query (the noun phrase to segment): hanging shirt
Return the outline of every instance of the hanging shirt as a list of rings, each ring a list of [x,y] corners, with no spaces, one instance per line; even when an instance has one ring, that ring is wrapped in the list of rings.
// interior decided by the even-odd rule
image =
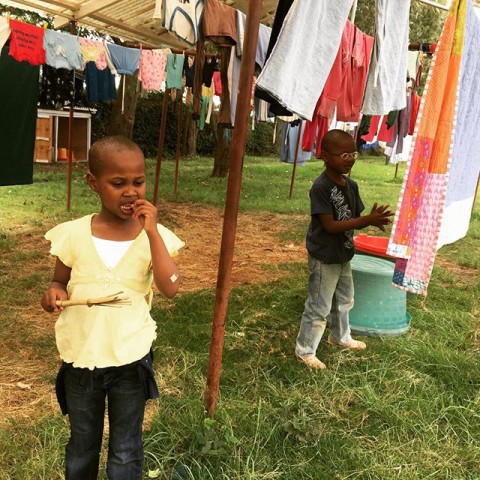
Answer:
[[[139,80],[141,80],[144,89],[151,90],[160,91],[162,83],[165,79],[165,74],[167,54],[165,50],[150,50],[142,49],[140,63]]]
[[[82,54],[84,63],[91,61],[95,62],[97,69],[102,70],[107,68],[107,62],[105,48],[104,44],[102,42],[81,37],[79,39],[81,54]]]
[[[205,5],[203,21],[204,34],[205,38],[221,46],[232,46],[237,43],[236,10],[229,6],[224,4],[218,0],[208,0]]]
[[[139,67],[140,55],[140,49],[136,48],[130,48],[121,46],[115,44],[107,43],[108,50],[116,71],[118,74],[133,75]]]
[[[166,80],[167,88],[182,89],[182,80],[184,60],[185,59],[184,55],[180,54],[167,54],[166,73]]]
[[[212,79],[213,79],[215,95],[219,96],[222,94],[222,90],[221,75],[220,71],[214,71]]]
[[[11,37],[9,56],[10,54],[16,61],[26,61],[33,65],[40,65],[45,64],[45,50],[43,44],[44,34],[45,30],[37,26],[10,19]]]
[[[76,69],[81,69],[83,66],[83,58],[80,49],[80,45],[77,37],[72,35],[47,29],[44,34],[43,44],[46,54],[46,64],[55,68]]]
[[[217,71],[218,67],[218,62],[216,57],[209,57],[205,59],[204,65],[202,71],[202,83],[208,87],[212,86],[211,85],[212,78],[215,71]]]
[[[192,88],[193,88],[194,84],[195,68],[195,61],[194,57],[188,56],[187,56],[185,61],[184,62],[184,73],[186,81],[186,86]]]
[[[86,65],[86,93],[88,101],[98,101],[115,100],[116,98],[115,78],[109,69],[99,70],[96,66],[95,62],[88,62]]]
[[[11,29],[10,27],[9,20],[8,19],[4,17],[0,17],[0,52],[9,37],[11,33]]]
[[[164,14],[162,21],[162,26],[186,42],[192,45],[196,43],[199,37],[199,27],[204,7],[204,0],[190,0],[186,2],[183,0],[163,0]],[[157,18],[154,12],[154,18]]]

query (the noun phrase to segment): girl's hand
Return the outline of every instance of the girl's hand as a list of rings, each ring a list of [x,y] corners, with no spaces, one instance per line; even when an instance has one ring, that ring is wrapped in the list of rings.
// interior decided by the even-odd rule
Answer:
[[[41,300],[41,304],[44,310],[48,312],[53,313],[59,312],[63,310],[63,307],[55,305],[57,300],[63,301],[68,299],[68,293],[63,289],[54,287],[50,287],[44,294]]]
[[[157,232],[157,222],[158,212],[156,207],[151,203],[144,199],[139,199],[134,202],[133,207],[134,209],[133,218],[137,218],[146,232],[147,233]]]

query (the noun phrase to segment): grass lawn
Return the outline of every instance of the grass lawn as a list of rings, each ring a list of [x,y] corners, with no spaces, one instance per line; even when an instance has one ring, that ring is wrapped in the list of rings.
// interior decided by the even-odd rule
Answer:
[[[145,478],[214,480],[447,479],[480,479],[480,305],[480,202],[478,198],[467,237],[439,251],[427,297],[409,296],[408,309],[413,318],[411,327],[403,337],[367,338],[368,350],[361,352],[344,352],[321,342],[318,355],[329,367],[324,371],[312,371],[295,361],[293,348],[306,295],[307,268],[304,260],[263,266],[264,276],[235,284],[230,297],[219,402],[215,420],[204,419],[203,402],[215,289],[207,287],[181,293],[171,301],[157,299],[152,314],[158,323],[155,365],[162,398],[150,403],[145,424]],[[0,346],[0,480],[63,479],[64,446],[68,438],[68,425],[60,414],[52,392],[58,362],[53,335],[53,318],[40,312],[39,299],[51,277],[53,265],[41,236],[50,226],[97,210],[97,199],[84,184],[85,165],[75,166],[71,212],[65,212],[65,165],[36,165],[34,185],[0,187]],[[309,219],[308,188],[324,166],[318,160],[298,168],[293,198],[288,198],[292,168],[273,159],[246,157],[240,207],[242,214],[281,224],[275,242],[302,245]],[[163,162],[160,189],[161,201],[186,207],[194,222],[196,210],[207,206],[222,211],[227,180],[210,178],[212,159],[197,158],[181,161],[178,194],[173,195],[173,161]],[[352,173],[367,208],[374,202],[396,204],[405,166],[401,165],[396,179],[393,166],[385,165],[382,157],[366,157],[358,161]],[[154,161],[148,161],[150,193],[153,189]],[[175,217],[166,216],[166,224],[175,230]],[[255,234],[259,242],[264,233],[260,227]],[[203,247],[209,249],[217,245],[213,242]]]

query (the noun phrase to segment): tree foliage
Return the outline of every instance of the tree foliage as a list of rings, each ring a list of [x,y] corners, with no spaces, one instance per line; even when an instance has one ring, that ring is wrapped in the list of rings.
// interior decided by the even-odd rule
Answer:
[[[427,43],[436,42],[440,36],[442,27],[446,16],[446,11],[426,5],[414,0],[412,0],[410,12],[410,27],[409,41],[412,43]],[[355,18],[355,24],[364,32],[372,36],[374,35],[375,27],[375,0],[359,0]]]

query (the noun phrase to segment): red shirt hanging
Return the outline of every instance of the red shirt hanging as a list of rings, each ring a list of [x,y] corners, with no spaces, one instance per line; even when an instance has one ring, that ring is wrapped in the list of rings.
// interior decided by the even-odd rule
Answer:
[[[11,35],[10,50],[9,54],[17,61],[26,61],[33,65],[38,65],[45,64],[45,51],[43,45],[44,33],[44,29],[40,27],[15,20],[10,19]]]

